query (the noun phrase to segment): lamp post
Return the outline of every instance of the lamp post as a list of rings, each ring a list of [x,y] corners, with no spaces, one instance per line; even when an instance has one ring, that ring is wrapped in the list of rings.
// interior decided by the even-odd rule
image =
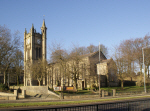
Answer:
[[[150,45],[147,46],[142,48],[143,58],[143,63],[144,75],[144,90],[146,94],[146,90],[145,77],[145,69],[144,56],[144,49],[150,46]]]

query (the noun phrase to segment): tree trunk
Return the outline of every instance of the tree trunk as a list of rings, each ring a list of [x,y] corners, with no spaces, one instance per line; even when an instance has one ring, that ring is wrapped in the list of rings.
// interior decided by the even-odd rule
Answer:
[[[8,72],[8,86],[9,88],[9,84],[10,80],[9,82],[10,78],[10,74]]]
[[[123,83],[124,83],[122,79],[121,82],[121,86],[122,90],[124,86]]]
[[[149,77],[149,65],[148,67],[148,79]]]
[[[77,78],[74,78],[74,89],[77,90]]]
[[[142,75],[142,65],[140,65],[140,75]]]
[[[6,84],[6,71],[4,71],[4,84]]]
[[[41,82],[42,81],[38,80],[39,84],[39,86],[41,86]]]
[[[6,72],[8,71],[9,66],[8,64],[4,71],[4,84],[7,85],[8,85],[7,82],[7,76]]]
[[[70,79],[68,75],[68,87],[69,85]]]
[[[17,73],[17,87],[19,84],[19,78]]]
[[[7,85],[8,85],[7,79],[6,70],[4,72],[4,84]]]

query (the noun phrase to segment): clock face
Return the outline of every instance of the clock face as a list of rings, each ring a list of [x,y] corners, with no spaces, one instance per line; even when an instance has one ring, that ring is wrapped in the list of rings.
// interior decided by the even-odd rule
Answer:
[[[30,42],[30,38],[27,39],[27,44],[31,43]]]
[[[39,39],[37,39],[37,43],[40,44],[41,42],[41,40]]]

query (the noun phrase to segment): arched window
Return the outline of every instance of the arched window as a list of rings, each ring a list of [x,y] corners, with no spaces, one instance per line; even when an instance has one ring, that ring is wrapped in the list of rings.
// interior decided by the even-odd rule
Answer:
[[[28,79],[27,84],[27,86],[30,86],[30,81]]]

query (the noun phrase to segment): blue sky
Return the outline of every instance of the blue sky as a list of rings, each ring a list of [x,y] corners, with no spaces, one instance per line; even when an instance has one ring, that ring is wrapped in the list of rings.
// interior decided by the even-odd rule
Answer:
[[[19,30],[23,41],[25,28],[29,31],[33,23],[35,28],[37,32],[41,32],[40,28],[42,25],[43,19],[43,15],[45,15],[45,20],[47,28],[47,43],[49,47],[52,42],[62,43],[64,48],[69,49],[73,44],[77,44],[80,46],[89,46],[90,44],[97,45],[100,43],[104,44],[109,50],[110,56],[113,46],[118,45],[121,41],[132,38],[143,37],[150,32],[150,0],[0,0],[0,25],[6,25],[13,32]]]

